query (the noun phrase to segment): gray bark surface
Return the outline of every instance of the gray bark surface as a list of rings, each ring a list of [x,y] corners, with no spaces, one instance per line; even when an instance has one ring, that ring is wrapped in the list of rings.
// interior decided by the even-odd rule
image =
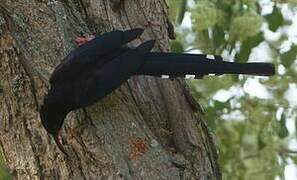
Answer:
[[[135,27],[145,28],[144,34],[131,44],[138,44],[146,40],[153,39],[157,40],[154,51],[169,51],[169,39],[172,35],[167,15],[167,6],[165,0],[67,0],[63,1],[49,0],[0,0],[0,144],[7,165],[14,179],[148,179],[220,179],[220,173],[218,168],[216,148],[211,135],[200,116],[194,109],[200,108],[194,104],[183,80],[165,80],[145,76],[133,77],[120,88],[96,104],[86,109],[87,117],[82,109],[71,113],[66,118],[63,130],[63,137],[66,142],[65,148],[72,158],[66,158],[59,150],[52,139],[42,127],[39,117],[38,109],[49,86],[48,79],[53,69],[71,49],[75,47],[73,39],[78,36],[94,33],[98,34],[116,29],[127,29]]]

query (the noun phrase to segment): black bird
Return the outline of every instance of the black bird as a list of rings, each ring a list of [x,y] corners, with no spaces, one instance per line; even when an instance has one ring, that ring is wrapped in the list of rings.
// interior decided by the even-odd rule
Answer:
[[[98,101],[113,91],[133,75],[148,75],[166,78],[182,77],[189,78],[200,78],[204,75],[213,74],[219,75],[224,74],[244,74],[270,76],[275,73],[274,65],[269,63],[235,63],[222,61],[221,56],[216,56],[155,52],[150,52],[154,45],[154,41],[147,41],[136,47],[130,48],[124,45],[138,37],[143,33],[143,29],[131,29],[133,30],[119,31],[119,30],[103,34],[87,42],[70,52],[61,63],[56,67],[49,80],[51,87],[44,99],[43,105],[41,105],[40,112],[41,121],[45,129],[52,135],[61,151],[67,155],[62,145],[62,140],[60,132],[62,126],[65,118],[70,111],[77,109],[86,107]]]

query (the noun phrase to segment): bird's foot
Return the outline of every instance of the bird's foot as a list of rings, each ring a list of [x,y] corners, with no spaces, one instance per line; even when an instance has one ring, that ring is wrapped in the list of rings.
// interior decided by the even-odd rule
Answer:
[[[93,35],[87,35],[86,37],[80,36],[82,37],[76,37],[74,41],[75,41],[77,47],[78,47],[90,41],[96,37]]]

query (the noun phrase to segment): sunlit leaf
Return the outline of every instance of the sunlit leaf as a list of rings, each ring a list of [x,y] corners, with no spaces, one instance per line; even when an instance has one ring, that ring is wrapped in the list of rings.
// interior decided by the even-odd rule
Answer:
[[[257,35],[249,38],[242,42],[242,44],[240,48],[240,52],[236,54],[235,59],[238,62],[246,62],[248,59],[253,48],[260,44],[264,40],[263,33],[258,33]]]
[[[288,68],[293,64],[296,59],[297,53],[297,46],[293,46],[289,51],[282,54],[281,54],[280,58],[281,56],[281,62],[284,66]]]
[[[279,122],[279,126],[278,126],[279,128],[278,135],[280,138],[284,138],[288,136],[289,134],[288,130],[286,126],[286,118],[284,112],[281,116],[281,120]]]
[[[269,25],[269,29],[274,32],[282,25],[285,23],[285,22],[281,13],[281,10],[275,6],[274,7],[272,13],[266,16],[265,17],[265,18],[267,21]]]

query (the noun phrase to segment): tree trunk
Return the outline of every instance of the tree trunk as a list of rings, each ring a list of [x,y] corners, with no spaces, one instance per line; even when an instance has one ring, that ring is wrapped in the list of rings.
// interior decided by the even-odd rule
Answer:
[[[164,0],[33,0],[29,1],[19,0],[0,0],[0,89],[0,145],[7,165],[14,179],[163,179],[221,179],[217,161],[217,153],[210,133],[199,114],[194,111],[198,108],[189,93],[183,80],[166,80],[145,76],[133,77],[113,93],[94,105],[86,109],[86,113],[82,110],[70,113],[66,118],[63,130],[66,151],[70,154],[70,158],[65,157],[59,150],[53,140],[42,127],[39,117],[38,109],[49,86],[48,81],[50,73],[53,69],[74,46],[73,39],[78,36],[94,33],[100,33],[117,29],[128,29],[134,27],[146,28],[144,34],[132,44],[137,44],[149,39],[157,39],[154,51],[169,51],[169,40],[172,30],[167,17],[167,6]]]

